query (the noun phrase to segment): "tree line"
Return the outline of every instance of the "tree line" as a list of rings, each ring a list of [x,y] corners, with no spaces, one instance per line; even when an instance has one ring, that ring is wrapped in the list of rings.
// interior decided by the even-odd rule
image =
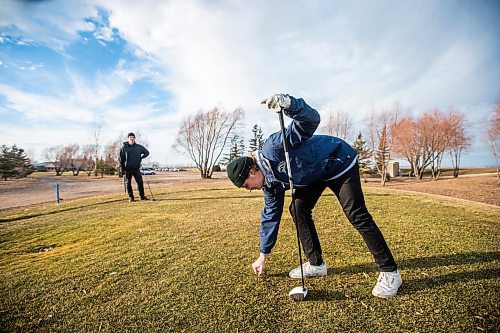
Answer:
[[[362,172],[375,172],[380,175],[382,184],[386,183],[388,175],[387,168],[390,161],[397,159],[403,159],[407,161],[410,167],[410,175],[420,180],[429,168],[433,179],[437,179],[441,176],[443,158],[448,153],[452,166],[452,173],[454,178],[458,177],[459,173],[462,154],[470,148],[472,139],[466,132],[467,123],[463,114],[456,111],[451,107],[445,111],[435,108],[428,111],[419,116],[404,115],[400,103],[395,103],[391,109],[376,111],[373,107],[370,116],[366,121],[364,130],[359,132],[353,144],[358,153],[358,162]],[[483,122],[487,134],[485,138],[495,159],[497,166],[497,177],[500,182],[500,172],[498,156],[498,142],[500,138],[500,99],[497,99],[493,112]],[[352,130],[352,121],[349,114],[341,111],[332,112],[327,116],[322,129],[327,134],[336,136],[347,140]]]
[[[453,176],[458,178],[462,154],[470,148],[472,137],[467,134],[465,116],[451,108],[445,111],[435,108],[426,112],[419,116],[403,115],[401,103],[395,103],[391,109],[378,111],[373,108],[363,130],[359,131],[354,141],[350,141],[353,124],[352,117],[347,113],[339,111],[335,112],[331,111],[327,114],[318,133],[336,136],[352,143],[358,154],[358,163],[363,173],[374,173],[379,174],[384,185],[388,178],[388,163],[396,159],[404,159],[410,164],[410,175],[421,180],[425,171],[430,168],[432,177],[437,180],[441,174],[443,157],[448,153],[452,162]],[[174,147],[183,152],[194,162],[200,172],[202,178],[211,178],[213,172],[238,157],[243,156],[249,151],[260,149],[264,142],[262,130],[256,123],[253,128],[248,148],[238,131],[245,112],[240,108],[228,113],[218,106],[207,112],[201,111],[193,117],[187,117],[180,127]],[[500,100],[497,100],[493,113],[485,122],[488,134],[487,139],[497,164],[497,174],[500,181],[500,171],[498,161],[498,148],[500,113]],[[227,153],[222,154],[227,145]]]
[[[420,116],[402,115],[402,106],[396,102],[391,109],[376,111],[373,107],[371,113],[365,124],[365,129],[359,132],[353,144],[358,153],[358,162],[362,173],[375,173],[379,175],[383,185],[388,179],[388,164],[395,159],[404,159],[410,164],[410,174],[418,179],[422,179],[425,170],[430,167],[432,178],[438,179],[441,173],[443,157],[448,152],[451,158],[454,177],[458,177],[462,153],[470,147],[471,137],[466,134],[464,116],[450,108],[446,112],[436,108],[424,113]],[[328,134],[347,139],[352,125],[349,115],[341,112],[342,115],[328,116],[325,127]],[[332,134],[331,129],[337,131]]]
[[[387,180],[388,174],[387,170],[389,162],[396,159],[405,159],[410,165],[410,175],[421,179],[425,171],[430,168],[432,177],[438,180],[442,169],[441,165],[444,157],[448,153],[452,164],[454,178],[459,176],[461,155],[470,148],[472,138],[467,134],[465,116],[451,108],[445,111],[436,108],[428,111],[419,116],[403,115],[401,104],[395,103],[391,109],[378,111],[373,108],[362,131],[358,131],[356,137],[352,141],[353,125],[352,117],[348,113],[340,111],[329,111],[317,133],[336,136],[352,143],[358,154],[358,163],[362,173],[374,173],[379,174],[383,185]],[[173,147],[187,155],[194,163],[202,178],[211,178],[213,173],[236,158],[261,148],[264,143],[264,138],[261,127],[257,124],[253,126],[251,138],[247,146],[239,132],[244,116],[244,110],[240,108],[228,113],[220,107],[215,107],[207,112],[199,111],[196,115],[185,118],[181,124]],[[44,152],[44,157],[53,164],[57,176],[68,170],[75,176],[82,172],[98,175],[113,174],[117,171],[119,150],[126,139],[124,134],[105,146],[101,142],[101,122],[96,120],[93,133],[93,143],[86,145],[73,144],[67,145],[57,145],[47,148]],[[23,177],[33,172],[33,167],[24,150],[15,146],[9,147],[2,145],[0,153],[0,178]],[[498,99],[492,112],[484,122],[486,139],[497,165],[497,175],[500,183],[499,153],[500,123],[500,99]],[[143,146],[149,146],[138,129],[136,136]]]

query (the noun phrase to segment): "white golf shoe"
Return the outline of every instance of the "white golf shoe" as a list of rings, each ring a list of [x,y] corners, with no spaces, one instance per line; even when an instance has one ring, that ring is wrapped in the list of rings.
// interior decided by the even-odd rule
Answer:
[[[397,293],[399,288],[402,284],[402,279],[400,274],[398,270],[393,272],[380,272],[377,282],[375,286],[372,291],[372,295],[377,297],[384,298],[389,298],[395,296]]]
[[[302,265],[303,269],[304,278],[314,277],[319,276],[326,276],[327,274],[327,266],[325,262],[323,261],[322,265],[318,266],[314,266],[309,263],[309,261]],[[298,267],[294,269],[289,272],[289,276],[292,278],[300,279],[301,277],[301,269],[299,265]]]

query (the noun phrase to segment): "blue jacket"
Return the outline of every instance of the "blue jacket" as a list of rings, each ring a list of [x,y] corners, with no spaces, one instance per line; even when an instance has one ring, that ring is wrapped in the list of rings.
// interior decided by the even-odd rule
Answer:
[[[338,178],[356,164],[356,151],[347,143],[343,140],[332,136],[320,135],[313,135],[320,123],[320,114],[303,100],[290,96],[291,106],[283,112],[293,120],[286,130],[286,136],[288,147],[291,169],[295,188],[304,187],[319,181],[325,181]],[[260,253],[269,254],[276,243],[284,202],[285,192],[289,187],[289,181],[285,166],[286,165],[281,132],[276,132],[267,139],[259,153],[267,163],[259,166],[263,172],[266,180],[263,188],[265,204],[261,214],[260,237]]]

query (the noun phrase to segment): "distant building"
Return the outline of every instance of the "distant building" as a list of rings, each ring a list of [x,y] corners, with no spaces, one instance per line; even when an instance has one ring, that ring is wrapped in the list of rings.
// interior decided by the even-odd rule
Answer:
[[[39,163],[35,163],[33,166],[35,171],[39,172],[54,171],[55,171],[55,164],[52,162],[41,162]]]

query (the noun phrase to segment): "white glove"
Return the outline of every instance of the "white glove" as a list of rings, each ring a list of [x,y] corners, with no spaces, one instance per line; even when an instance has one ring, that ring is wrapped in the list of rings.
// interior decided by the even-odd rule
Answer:
[[[285,94],[275,94],[268,98],[263,100],[260,104],[266,104],[266,105],[269,109],[274,111],[276,112],[280,112],[285,109],[289,108],[291,104],[291,100],[289,96]]]

